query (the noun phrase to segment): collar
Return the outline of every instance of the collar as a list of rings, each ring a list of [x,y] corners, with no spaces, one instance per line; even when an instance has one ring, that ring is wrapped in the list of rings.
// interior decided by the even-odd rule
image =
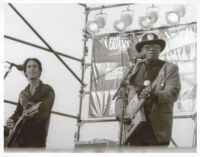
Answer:
[[[43,82],[40,80],[38,88],[37,86],[36,89],[35,93],[40,89],[41,89],[42,85],[43,87]],[[30,97],[31,96],[30,91],[30,85],[29,83],[27,87],[26,85],[25,91],[29,93]],[[34,94],[34,95],[35,95],[36,94]]]

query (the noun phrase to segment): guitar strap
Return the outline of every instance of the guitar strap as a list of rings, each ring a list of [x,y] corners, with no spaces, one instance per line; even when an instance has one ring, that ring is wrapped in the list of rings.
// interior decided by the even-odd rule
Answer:
[[[144,75],[144,80],[148,80],[152,83],[150,84],[155,84],[152,82],[156,81],[157,81],[157,80],[160,75],[159,75],[161,70],[165,64],[165,62],[163,61],[157,60],[159,61],[152,66],[150,63],[150,65],[146,65],[145,63],[146,68],[145,77]],[[166,67],[165,69],[166,65],[164,68],[164,72],[163,70],[164,74],[161,76],[163,76],[165,80],[166,76]],[[142,84],[140,91],[141,91],[145,88],[144,87]]]
[[[160,67],[157,73],[155,78],[153,78],[152,85],[155,84],[156,84],[156,83],[160,76],[164,78],[162,78],[165,82],[166,78],[166,65],[165,67],[166,62],[162,61],[161,62],[160,64],[162,64],[158,66]],[[163,67],[163,71],[162,76],[160,73],[162,69]]]
[[[145,80],[150,80],[150,82],[152,82],[157,78],[159,73],[163,66],[165,62],[161,61],[158,61],[156,65],[152,66],[151,67],[151,63],[148,67],[146,64],[146,69]]]
[[[160,72],[163,67],[165,64],[165,62],[161,61],[159,61],[158,64],[154,65],[155,66],[151,69],[148,69],[152,67],[150,66],[151,67],[147,67],[147,71],[146,80],[150,80],[151,83],[152,81],[151,86],[153,91],[155,87],[156,86],[158,81],[160,78]],[[149,116],[152,109],[153,104],[155,104],[152,102],[156,101],[156,99],[154,95],[152,93],[149,98],[145,100],[144,107],[144,111],[148,122],[149,118]],[[164,72],[165,74],[165,69],[166,65],[164,68]],[[166,76],[161,75],[164,77]],[[145,88],[144,86],[143,88]]]

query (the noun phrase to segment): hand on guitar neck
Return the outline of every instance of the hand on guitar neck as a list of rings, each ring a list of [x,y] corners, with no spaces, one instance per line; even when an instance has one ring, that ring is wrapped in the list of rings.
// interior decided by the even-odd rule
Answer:
[[[24,119],[28,119],[33,117],[38,111],[38,109],[40,105],[42,102],[39,102],[31,106],[27,109],[23,111]]]
[[[149,85],[143,89],[139,95],[138,94],[139,99],[143,98],[146,99],[144,98],[149,98],[152,91],[152,89],[151,85]]]

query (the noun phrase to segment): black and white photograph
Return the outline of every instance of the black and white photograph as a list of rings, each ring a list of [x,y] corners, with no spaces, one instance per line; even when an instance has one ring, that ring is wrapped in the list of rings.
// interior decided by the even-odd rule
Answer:
[[[34,154],[39,153],[45,154],[70,153],[79,154],[90,153],[94,155],[98,153],[106,153],[118,154],[130,153],[134,156],[138,153],[181,153],[198,155],[197,107],[198,99],[198,56],[199,0],[148,0],[140,1],[136,0],[128,1],[82,1],[54,1],[38,0],[34,2],[28,1],[4,1],[1,5],[1,19],[2,45],[1,51],[2,83],[2,131],[2,155],[26,153]]]

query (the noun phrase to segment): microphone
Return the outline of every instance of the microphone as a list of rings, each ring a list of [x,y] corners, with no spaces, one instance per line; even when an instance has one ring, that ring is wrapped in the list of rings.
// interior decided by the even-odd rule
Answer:
[[[138,61],[136,60],[145,59],[145,53],[144,55],[141,51],[139,54],[135,55],[133,55],[133,51],[132,53],[129,49],[128,52],[127,50],[128,54],[130,60],[132,64],[134,64]]]
[[[146,55],[141,52],[140,53],[136,58],[137,59],[145,59],[146,57]]]
[[[12,66],[16,67],[19,71],[24,71],[24,66],[20,64],[16,64],[8,61],[5,61],[8,63]]]

